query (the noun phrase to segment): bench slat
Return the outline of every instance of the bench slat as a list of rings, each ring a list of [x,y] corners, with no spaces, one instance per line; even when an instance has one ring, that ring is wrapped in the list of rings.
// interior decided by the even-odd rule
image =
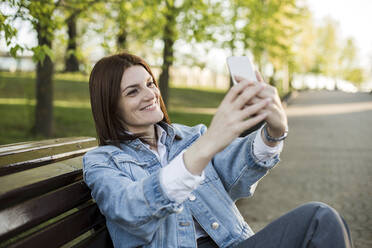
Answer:
[[[24,142],[7,145],[0,145],[0,247],[76,247],[99,247],[114,248],[105,224],[105,219],[92,199],[88,188],[82,180],[82,155],[97,146],[97,139],[90,137],[75,137],[69,138],[54,139],[39,141]]]
[[[96,204],[92,204],[81,209],[77,212],[70,215],[64,218],[59,221],[48,226],[34,234],[28,237],[9,246],[9,248],[32,247],[45,247],[47,243],[47,248],[59,247],[91,229],[95,226],[104,223],[105,219],[100,213]]]
[[[11,191],[36,183],[62,175],[68,173],[75,171],[82,171],[82,156],[58,162],[44,166],[35,168],[4,176],[0,177],[0,195],[6,194]]]
[[[33,168],[45,165],[56,162],[62,161],[67,159],[72,158],[85,154],[85,153],[94,148],[88,148],[83,150],[73,151],[69,152],[50,156],[46,157],[39,158],[32,160],[19,162],[17,163],[9,164],[5,166],[0,166],[0,176],[2,176]]]
[[[30,200],[10,208],[2,210],[0,213],[0,241],[4,240],[11,236],[21,232],[33,226],[37,225],[66,211],[90,199],[90,191],[83,181],[80,181],[53,192]]]
[[[70,144],[78,144],[84,142],[86,142],[95,141],[96,139],[92,137],[73,137],[71,138],[64,138],[52,139],[40,141],[36,141],[24,142],[16,143],[12,144],[0,145],[0,157],[18,153],[37,150],[55,147],[62,146]]]
[[[9,191],[4,194],[0,195],[0,210],[7,208],[11,206],[27,200],[34,197],[38,196],[65,186],[74,182],[82,180],[82,170],[77,170],[57,176],[38,182],[31,184]]]
[[[2,176],[33,168],[52,163],[75,157],[82,155],[86,152],[96,147],[96,141],[90,141],[88,142],[75,144],[69,144],[65,146],[54,148],[43,149],[36,151],[32,151],[0,157],[0,176]]]
[[[74,246],[71,248],[103,248],[101,247],[113,248],[113,245],[110,236],[106,227],[104,227],[102,228],[96,232],[91,236],[85,239]]]

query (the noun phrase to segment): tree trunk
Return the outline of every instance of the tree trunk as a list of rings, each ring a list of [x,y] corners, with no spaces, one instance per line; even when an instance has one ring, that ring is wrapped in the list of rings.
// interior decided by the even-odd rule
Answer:
[[[169,90],[169,70],[173,63],[174,59],[174,54],[173,47],[175,40],[175,31],[174,33],[175,25],[175,15],[174,15],[171,10],[167,15],[166,17],[167,23],[165,24],[163,38],[164,43],[163,56],[163,61],[162,70],[161,74],[159,78],[159,84],[162,97],[166,107],[168,106]]]
[[[52,136],[53,132],[53,81],[52,81],[54,70],[54,65],[50,57],[46,54],[44,61],[37,63],[36,80],[36,100],[35,117],[35,121],[34,126],[32,130],[33,134],[38,135],[42,135],[48,137]],[[52,43],[51,38],[46,35],[49,32],[47,30],[43,30],[39,25],[36,30],[38,35],[38,45],[41,46],[45,45],[51,48]]]
[[[73,13],[66,21],[68,29],[68,44],[66,52],[65,69],[66,72],[75,72],[79,71],[79,63],[78,59],[76,55],[77,49],[77,41],[76,43],[77,35],[77,17],[78,17],[77,13]]]
[[[121,28],[118,34],[117,41],[117,47],[119,51],[121,50],[125,50],[127,47],[127,37],[128,35],[125,29],[123,28]]]
[[[232,34],[231,41],[230,39],[229,44],[231,52],[231,56],[235,56],[235,46],[234,42],[235,38],[235,33],[236,35],[235,29],[234,32]],[[229,82],[229,88],[233,87],[234,85],[234,83],[232,79],[232,75],[230,73]]]
[[[233,29],[231,33],[231,38],[228,43],[231,51],[231,56],[235,56],[235,51],[236,47],[235,44],[237,32],[235,24],[237,20],[238,16],[238,7],[235,5],[237,4],[231,3],[233,4],[232,8],[233,10],[233,14],[232,21],[231,19]],[[232,79],[232,75],[230,73],[229,82],[229,88],[233,87],[234,85],[234,83]]]

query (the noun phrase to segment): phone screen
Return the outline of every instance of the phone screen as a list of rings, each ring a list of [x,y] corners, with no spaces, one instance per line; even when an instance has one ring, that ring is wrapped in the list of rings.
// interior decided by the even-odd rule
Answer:
[[[245,56],[232,56],[227,58],[227,64],[234,84],[237,84],[236,79],[235,81],[234,76],[239,76],[245,78],[250,81],[255,81],[256,83],[257,79],[255,73],[254,65],[253,64],[249,58]]]

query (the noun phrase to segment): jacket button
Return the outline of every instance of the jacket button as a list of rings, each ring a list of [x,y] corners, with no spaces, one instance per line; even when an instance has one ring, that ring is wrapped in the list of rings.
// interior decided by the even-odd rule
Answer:
[[[181,213],[183,210],[184,209],[183,206],[181,206],[174,211],[177,213]]]
[[[219,223],[215,222],[214,221],[211,225],[211,227],[215,230],[219,227]]]
[[[191,194],[189,196],[189,200],[191,201],[195,201],[196,198],[195,195]]]

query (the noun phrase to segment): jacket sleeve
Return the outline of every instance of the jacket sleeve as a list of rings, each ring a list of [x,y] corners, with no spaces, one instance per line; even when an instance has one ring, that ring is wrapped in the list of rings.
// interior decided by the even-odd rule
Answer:
[[[151,241],[158,228],[167,216],[173,213],[176,213],[182,210],[182,206],[170,200],[163,191],[160,184],[158,171],[138,181],[133,181],[129,175],[123,171],[118,169],[109,154],[93,150],[87,153],[83,158],[84,181],[91,190],[92,195],[102,213],[107,219],[120,225],[130,233],[147,242]]]
[[[260,161],[254,154],[253,147],[253,143],[257,133],[256,131],[244,137],[240,137],[236,139],[222,151],[218,153],[213,157],[211,162],[226,190],[234,201],[240,198],[252,196],[259,180],[267,174],[269,169],[273,168],[279,161],[279,154],[265,161]],[[204,133],[206,130],[206,126],[203,131]]]

